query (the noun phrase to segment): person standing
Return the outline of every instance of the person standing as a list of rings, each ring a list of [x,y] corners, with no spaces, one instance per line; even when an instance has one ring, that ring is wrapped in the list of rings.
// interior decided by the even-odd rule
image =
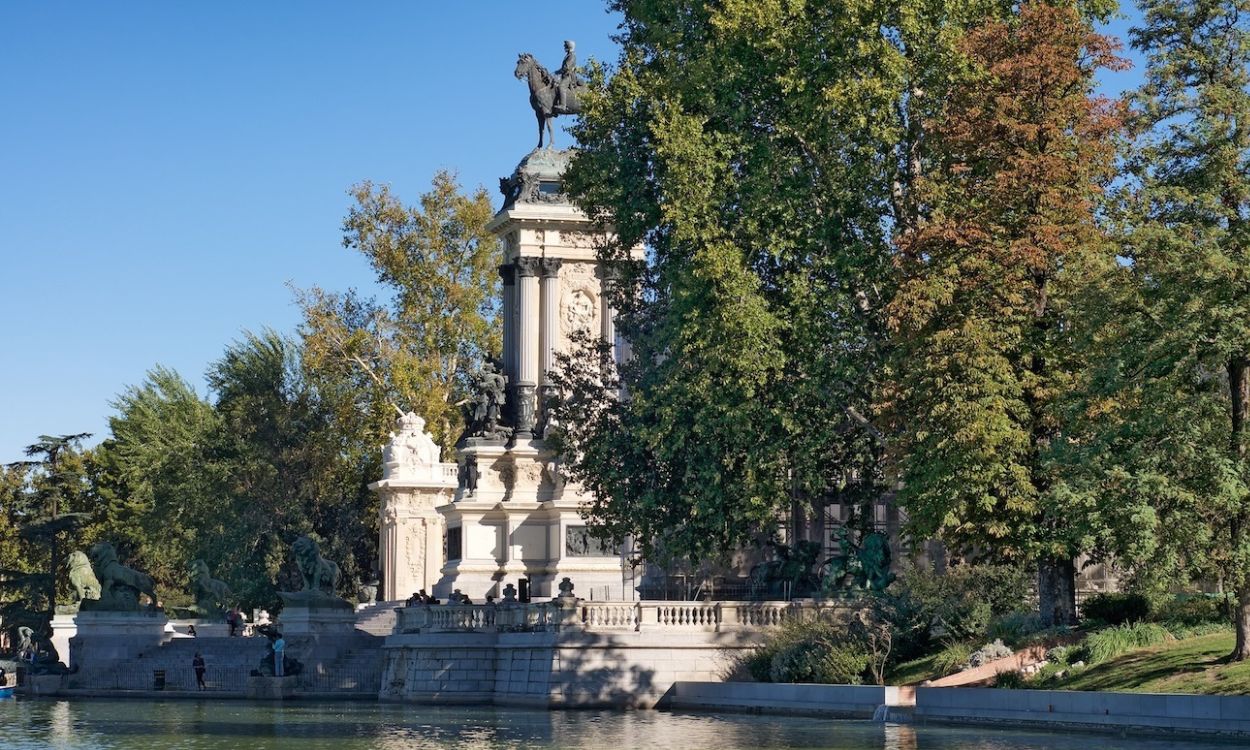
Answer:
[[[278,633],[273,643],[274,659],[274,675],[278,677],[284,676],[284,661],[285,641],[281,633]]]
[[[206,690],[206,685],[204,677],[206,670],[206,663],[201,653],[197,651],[194,656],[192,663],[193,670],[195,674],[198,690]]]

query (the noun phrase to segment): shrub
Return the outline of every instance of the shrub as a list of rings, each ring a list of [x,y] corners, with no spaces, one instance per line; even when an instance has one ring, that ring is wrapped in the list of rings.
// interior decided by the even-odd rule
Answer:
[[[971,667],[978,667],[995,660],[1013,655],[1014,651],[1000,640],[996,640],[993,642],[985,645],[975,651],[969,656],[968,663]]]
[[[994,687],[1004,689],[1021,689],[1027,687],[1027,678],[1019,671],[1013,670],[998,673],[994,680]]]
[[[1082,604],[1081,609],[1084,618],[1113,625],[1118,625],[1130,622],[1139,622],[1147,619],[1150,613],[1150,602],[1145,596],[1135,593],[1101,593],[1089,598]]]
[[[1048,662],[1056,664],[1067,664],[1070,657],[1078,650],[1068,646],[1057,646],[1046,651],[1045,657]]]
[[[990,565],[958,565],[940,574],[926,568],[906,567],[879,605],[883,617],[894,629],[894,651],[898,659],[907,660],[931,651],[937,626],[952,641],[978,639],[985,636],[992,620],[1026,609],[1031,577],[1027,570],[1018,566]]]
[[[770,672],[771,682],[838,684],[861,684],[869,659],[868,654],[858,649],[852,644],[818,647],[802,643],[794,643],[782,649],[774,656]]]
[[[1028,637],[1043,631],[1040,617],[1037,613],[1020,611],[1006,614],[995,619],[991,622],[985,634],[987,638],[999,640],[1014,647],[1021,645]]]
[[[1216,633],[1231,632],[1233,628],[1232,623],[1222,622],[1201,622],[1193,624],[1173,621],[1159,622],[1176,640],[1198,637]]]
[[[1162,622],[1178,623],[1191,626],[1210,623],[1230,623],[1230,618],[1227,612],[1227,598],[1223,595],[1200,595],[1179,595],[1165,600],[1157,607],[1152,619]]]
[[[1136,649],[1145,648],[1174,639],[1167,630],[1157,623],[1138,623],[1104,628],[1089,635],[1082,644],[1085,660],[1090,664],[1098,664],[1115,658],[1120,655]]]
[[[961,670],[966,667],[972,654],[972,648],[968,643],[951,643],[935,657],[933,664],[939,676],[945,676]]]
[[[857,636],[859,630],[840,623],[822,620],[786,624],[763,645],[744,660],[746,668],[754,679],[765,682],[792,682],[838,684],[861,684],[873,660],[873,654],[869,646]]]

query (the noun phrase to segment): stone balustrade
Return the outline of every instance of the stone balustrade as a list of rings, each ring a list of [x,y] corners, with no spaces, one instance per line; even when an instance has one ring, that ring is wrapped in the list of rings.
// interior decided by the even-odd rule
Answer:
[[[802,619],[855,608],[848,604],[816,602],[676,602],[662,601],[616,602],[557,598],[549,602],[432,605],[420,604],[397,608],[396,634],[466,632],[556,632],[564,630],[595,632],[629,631],[726,632],[777,627],[793,619]]]

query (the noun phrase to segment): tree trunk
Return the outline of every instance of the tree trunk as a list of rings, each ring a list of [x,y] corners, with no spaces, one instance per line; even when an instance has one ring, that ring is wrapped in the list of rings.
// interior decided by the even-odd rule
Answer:
[[[1250,585],[1244,583],[1237,591],[1238,602],[1235,611],[1235,623],[1236,639],[1234,651],[1230,656],[1230,661],[1245,661],[1250,660]]]
[[[1048,627],[1077,624],[1076,605],[1075,565],[1074,560],[1050,557],[1043,557],[1038,564],[1039,613],[1043,624]]]

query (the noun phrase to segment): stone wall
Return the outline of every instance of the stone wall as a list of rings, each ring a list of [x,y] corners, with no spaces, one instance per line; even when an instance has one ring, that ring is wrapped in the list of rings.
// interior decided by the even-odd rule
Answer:
[[[486,703],[548,707],[612,707],[652,708],[660,706],[677,680],[719,681],[728,678],[738,657],[759,644],[758,633],[674,633],[668,632],[600,633],[571,630],[560,632],[518,633],[437,633],[394,636],[386,641],[386,662],[380,699],[435,703]]]
[[[661,705],[677,680],[718,682],[729,678],[740,658],[760,644],[767,631],[793,618],[813,616],[832,607],[773,602],[761,603],[588,602],[569,598],[545,603],[453,606],[419,606],[398,608],[397,633],[386,640],[386,666],[380,692],[381,699],[423,702],[464,702],[555,707],[603,706],[649,708]]]

